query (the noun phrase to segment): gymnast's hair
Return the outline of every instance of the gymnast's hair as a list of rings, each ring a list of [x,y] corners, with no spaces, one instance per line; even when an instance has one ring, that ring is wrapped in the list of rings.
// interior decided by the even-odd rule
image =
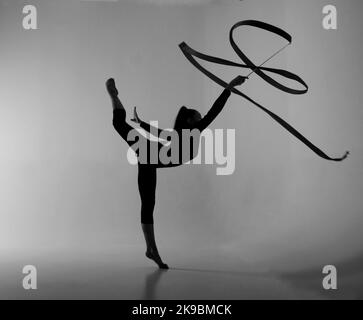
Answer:
[[[179,110],[175,120],[174,127],[175,130],[190,129],[194,126],[190,123],[188,121],[189,119],[193,119],[195,118],[200,119],[202,118],[200,113],[196,110],[195,109],[187,108],[183,105]]]

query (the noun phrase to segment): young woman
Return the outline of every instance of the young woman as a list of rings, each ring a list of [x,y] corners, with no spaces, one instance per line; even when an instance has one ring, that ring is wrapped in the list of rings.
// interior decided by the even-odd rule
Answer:
[[[137,142],[128,140],[129,131],[136,130],[126,122],[126,111],[118,97],[118,91],[116,87],[114,79],[107,80],[106,87],[111,99],[113,108],[113,126],[119,134],[135,152],[138,156],[138,184],[141,201],[141,223],[146,243],[146,257],[152,260],[162,269],[168,269],[168,265],[163,262],[160,256],[155,242],[153,212],[155,205],[155,199],[157,175],[157,169],[178,166],[191,160],[198,154],[199,142],[200,133],[211,124],[221,111],[226,103],[234,87],[240,85],[246,81],[244,77],[238,76],[230,82],[228,86],[217,99],[210,110],[203,118],[197,110],[181,107],[176,117],[174,128],[180,141],[178,141],[179,155],[179,162],[170,164],[163,164],[160,160],[156,161],[150,161],[150,155],[140,161],[140,151],[132,146]],[[188,152],[187,157],[183,156],[182,141],[182,129],[187,129],[192,130],[197,129],[197,140],[190,144],[191,148],[190,152]],[[140,125],[140,127],[152,134],[154,131],[159,133],[164,130],[154,128],[141,120],[138,116],[135,107],[132,121]],[[152,148],[151,144],[157,144],[158,151],[165,146],[160,142],[156,142],[139,135],[139,139],[145,139],[142,142],[149,146],[148,151]],[[176,140],[171,140],[172,143]],[[138,139],[138,146],[140,142]]]

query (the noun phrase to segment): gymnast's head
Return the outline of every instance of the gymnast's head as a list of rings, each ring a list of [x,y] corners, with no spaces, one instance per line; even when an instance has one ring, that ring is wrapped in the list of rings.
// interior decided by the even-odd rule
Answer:
[[[196,110],[191,108],[188,108],[184,106],[182,106],[179,110],[179,111],[176,117],[174,127],[175,130],[187,129],[194,128],[195,126],[202,118],[201,114]]]

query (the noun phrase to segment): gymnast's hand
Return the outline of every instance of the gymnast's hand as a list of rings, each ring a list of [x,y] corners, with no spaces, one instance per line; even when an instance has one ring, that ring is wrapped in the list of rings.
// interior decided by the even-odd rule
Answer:
[[[141,122],[141,120],[138,115],[136,109],[136,105],[134,108],[134,118],[130,120],[138,124],[142,123]]]
[[[247,77],[240,76],[238,76],[232,80],[229,84],[227,88],[230,89],[232,89],[237,86],[241,85],[245,82],[246,78]]]

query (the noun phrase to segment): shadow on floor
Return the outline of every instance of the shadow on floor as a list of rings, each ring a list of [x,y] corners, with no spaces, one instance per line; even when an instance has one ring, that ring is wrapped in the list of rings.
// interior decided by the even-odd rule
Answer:
[[[169,272],[169,270],[161,269],[154,269],[156,270],[152,272],[145,276],[145,285],[142,298],[140,299],[147,300],[155,300],[156,298],[156,290],[162,276],[168,272]]]
[[[266,277],[270,275],[269,273],[248,272],[238,271],[218,270],[207,269],[189,268],[179,268],[175,267],[177,268],[171,268],[170,270],[182,271],[191,272],[210,273],[225,275],[237,276],[244,277],[248,276],[259,277]]]

